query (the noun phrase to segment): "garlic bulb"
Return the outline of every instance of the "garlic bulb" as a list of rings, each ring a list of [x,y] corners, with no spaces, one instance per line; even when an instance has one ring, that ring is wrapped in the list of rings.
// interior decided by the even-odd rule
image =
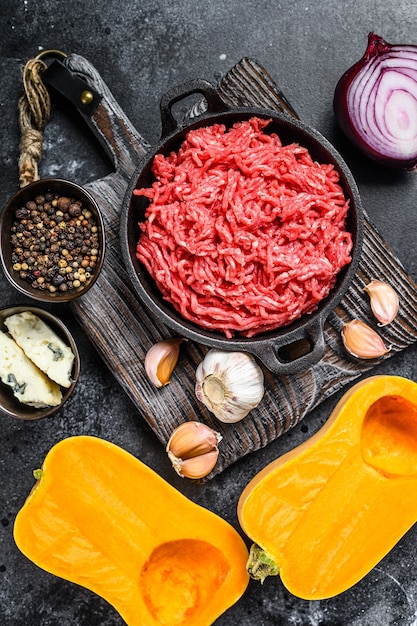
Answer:
[[[196,381],[195,392],[196,396],[220,421],[231,423],[239,421],[245,417],[249,412],[259,404],[264,394],[264,378],[262,370],[251,355],[243,352],[229,352],[216,349],[211,349],[199,365],[196,371]]]
[[[371,309],[373,314],[378,321],[380,326],[384,326],[390,324],[395,318],[399,309],[399,300],[398,295],[394,289],[387,283],[377,280],[373,280],[365,286],[364,291],[369,295]]]
[[[169,383],[173,371],[177,363],[179,356],[180,345],[184,339],[180,338],[171,338],[157,342],[151,347],[146,354],[144,363],[146,372],[149,379],[156,387],[161,387]]]
[[[204,424],[196,421],[190,421],[182,424],[175,429],[170,438],[167,445],[166,450],[176,472],[181,476],[193,479],[198,479],[207,476],[215,466],[219,454],[218,445],[222,438],[221,434]]]

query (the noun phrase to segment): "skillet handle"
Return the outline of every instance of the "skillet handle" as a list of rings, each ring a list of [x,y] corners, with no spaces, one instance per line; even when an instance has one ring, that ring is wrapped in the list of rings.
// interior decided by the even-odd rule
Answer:
[[[69,54],[63,61],[55,60],[49,65],[42,75],[43,80],[47,86],[62,96],[76,108],[84,121],[95,136],[111,161],[114,171],[128,181],[134,172],[140,160],[151,146],[139,133],[122,110],[110,90],[97,71],[88,61],[78,54]]]
[[[284,343],[278,340],[266,342],[254,347],[251,352],[260,359],[269,370],[280,375],[290,375],[304,371],[321,360],[325,351],[324,322],[324,318],[318,318],[312,325],[301,332],[296,331],[286,338]]]
[[[160,109],[162,129],[161,136],[162,140],[178,128],[178,123],[172,112],[172,108],[174,104],[184,99],[193,94],[198,93],[202,94],[206,99],[208,107],[207,111],[211,113],[222,112],[228,111],[230,108],[220,97],[213,84],[206,80],[202,79],[195,79],[181,85],[174,87],[163,95],[160,102]]]

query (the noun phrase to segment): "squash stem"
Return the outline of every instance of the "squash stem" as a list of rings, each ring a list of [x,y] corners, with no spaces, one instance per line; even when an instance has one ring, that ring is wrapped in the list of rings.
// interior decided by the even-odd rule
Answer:
[[[43,474],[43,470],[41,469],[36,469],[34,470],[33,471],[33,475],[35,479],[39,481],[42,478]]]
[[[264,581],[268,576],[274,576],[279,574],[279,568],[272,557],[265,551],[257,545],[253,544],[250,549],[249,556],[246,567],[247,571],[251,578],[260,581],[262,585]]]

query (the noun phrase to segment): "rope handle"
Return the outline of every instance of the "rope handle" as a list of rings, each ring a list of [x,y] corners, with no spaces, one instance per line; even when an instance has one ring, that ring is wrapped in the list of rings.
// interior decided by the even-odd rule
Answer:
[[[25,64],[22,75],[24,92],[18,101],[18,106],[20,137],[19,149],[20,153],[18,163],[20,188],[24,187],[34,181],[39,179],[38,166],[43,150],[43,131],[50,118],[51,108],[51,101],[49,93],[42,79],[42,74],[48,68],[43,58],[47,56],[57,56],[66,57],[66,54],[58,50],[44,50]]]

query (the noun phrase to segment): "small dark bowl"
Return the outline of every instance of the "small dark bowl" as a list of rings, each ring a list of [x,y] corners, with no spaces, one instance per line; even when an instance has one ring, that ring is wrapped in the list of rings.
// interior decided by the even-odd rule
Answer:
[[[74,338],[70,332],[60,319],[43,309],[24,305],[5,308],[0,310],[0,330],[3,332],[8,332],[3,320],[12,315],[26,311],[29,311],[43,320],[71,349],[74,355],[74,361],[71,379],[72,382],[69,388],[61,388],[62,392],[62,400],[60,404],[52,407],[38,408],[32,407],[24,404],[14,397],[12,390],[9,386],[0,381],[0,409],[7,414],[12,417],[25,420],[34,420],[49,417],[59,411],[72,394],[78,381],[80,370],[80,359],[78,350]]]
[[[74,183],[60,179],[47,178],[33,182],[19,190],[9,201],[5,206],[0,216],[0,257],[5,275],[12,285],[19,291],[30,298],[47,303],[59,303],[71,301],[81,296],[93,286],[100,272],[104,260],[105,248],[105,241],[104,226],[100,210],[95,200],[85,189]],[[13,269],[11,235],[11,230],[15,217],[15,210],[34,199],[38,194],[43,194],[48,191],[69,197],[81,202],[83,207],[91,211],[98,229],[99,241],[98,259],[93,274],[82,286],[63,292],[57,290],[53,293],[46,289],[42,290],[35,288],[26,280],[20,276],[18,271]]]

